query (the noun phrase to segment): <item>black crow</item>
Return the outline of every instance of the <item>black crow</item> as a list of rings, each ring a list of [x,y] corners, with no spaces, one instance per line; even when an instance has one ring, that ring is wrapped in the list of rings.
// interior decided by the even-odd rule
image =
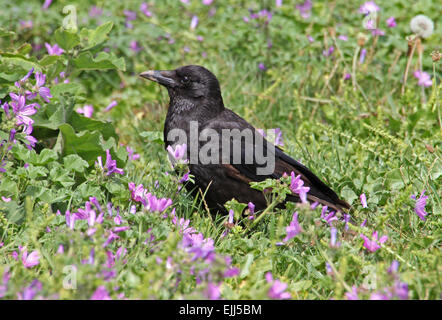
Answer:
[[[252,125],[232,111],[224,106],[219,83],[215,75],[202,66],[190,65],[169,71],[149,71],[141,73],[141,77],[154,81],[166,87],[170,98],[170,102],[164,126],[164,135],[165,147],[186,143],[190,174],[194,176],[195,185],[189,184],[185,186],[189,189],[200,190],[205,194],[205,200],[210,208],[225,212],[224,203],[233,198],[242,203],[252,202],[257,210],[265,209],[267,205],[264,193],[250,187],[251,181],[262,181],[268,178],[279,179],[284,173],[300,175],[305,187],[309,187],[306,200],[323,204],[334,210],[341,211],[350,208],[349,204],[338,197],[336,193],[306,167],[283,152],[280,148],[276,147],[261,136]],[[302,200],[300,194],[294,193],[286,196],[286,201],[298,202]]]

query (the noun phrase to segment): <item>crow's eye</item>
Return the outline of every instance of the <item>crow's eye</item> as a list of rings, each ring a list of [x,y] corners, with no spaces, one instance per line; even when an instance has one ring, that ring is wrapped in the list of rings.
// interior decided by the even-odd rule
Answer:
[[[181,79],[181,83],[186,84],[190,82],[190,78],[186,76],[185,76]]]

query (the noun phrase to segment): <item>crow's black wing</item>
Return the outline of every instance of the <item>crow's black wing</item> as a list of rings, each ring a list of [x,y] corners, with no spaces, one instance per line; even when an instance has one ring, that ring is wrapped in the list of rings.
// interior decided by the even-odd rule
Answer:
[[[245,129],[253,131],[253,140],[248,139],[246,134],[229,137],[229,163],[224,163],[223,165],[228,175],[244,181],[262,181],[268,178],[278,179],[285,173],[290,175],[292,171],[297,175],[301,175],[304,185],[310,187],[307,198],[311,202],[318,202],[339,211],[350,208],[348,203],[340,199],[335,192],[306,167],[286,154],[280,149],[276,147],[265,139],[262,139],[262,152],[255,152],[261,138],[254,128],[243,119],[228,109],[228,114],[223,116],[221,120],[214,119],[206,124],[206,127],[214,130],[222,136],[223,129],[243,131]],[[262,161],[266,158],[270,161],[274,160],[274,166],[272,170],[262,173],[267,164]],[[288,196],[289,201],[299,202],[298,195]],[[223,152],[221,139],[220,141],[220,156]],[[262,154],[265,157],[258,157]],[[225,142],[223,146],[228,146]],[[235,150],[235,144],[237,144],[237,148]],[[253,153],[252,157],[249,152]]]

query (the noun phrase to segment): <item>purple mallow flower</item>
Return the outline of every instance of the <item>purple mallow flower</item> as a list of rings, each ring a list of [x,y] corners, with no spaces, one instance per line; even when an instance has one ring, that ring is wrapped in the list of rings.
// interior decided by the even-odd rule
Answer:
[[[429,196],[424,196],[424,194],[426,190],[423,190],[419,198],[417,199],[416,199],[416,195],[412,195],[411,198],[416,200],[416,203],[414,210],[421,220],[425,221],[426,219],[427,212],[425,212],[425,208],[428,197]]]
[[[304,3],[296,5],[296,9],[298,9],[302,18],[307,19],[311,16],[312,2],[313,1],[307,0]]]
[[[42,283],[36,279],[32,281],[32,282],[29,286],[25,287],[22,292],[18,292],[17,295],[18,300],[33,300],[37,293],[41,291],[42,289]]]
[[[365,193],[362,193],[360,196],[360,200],[363,208],[367,208],[368,207],[367,205],[367,201]]]
[[[331,247],[335,247],[340,246],[337,243],[337,229],[334,227],[333,226],[330,230],[330,245]]]
[[[134,52],[136,53],[140,51],[141,49],[141,47],[139,47],[138,42],[134,40],[133,39],[130,43],[130,49]]]
[[[48,43],[45,43],[45,45],[49,55],[58,55],[58,56],[64,53],[64,50],[62,49],[56,44],[52,46]]]
[[[122,175],[124,174],[124,170],[119,168],[117,168],[117,164],[115,159],[114,161],[111,157],[111,155],[109,150],[110,149],[106,150],[106,163],[104,168],[102,162],[102,157],[100,156],[97,157],[97,162],[95,162],[96,166],[97,166],[102,169],[105,170],[107,176],[112,175],[110,174],[117,173]]]
[[[89,12],[89,16],[92,17],[97,17],[102,15],[103,10],[100,8],[94,5],[90,8]]]
[[[152,17],[152,12],[148,10],[148,4],[145,2],[143,2],[140,6],[140,11],[147,17]]]
[[[172,200],[168,198],[158,198],[150,193],[147,193],[145,197],[147,198],[147,205],[146,207],[149,211],[154,212],[162,212],[172,205]]]
[[[323,50],[323,55],[326,57],[328,57],[332,55],[334,51],[334,46],[331,46],[327,49],[329,50]]]
[[[194,30],[194,28],[195,30],[197,26],[199,21],[198,17],[196,15],[192,16],[192,17],[190,25],[190,29]]]
[[[255,205],[251,202],[249,202],[248,205],[249,212],[249,216],[248,218],[249,220],[253,220],[255,217]]]
[[[7,268],[3,270],[2,280],[0,284],[0,298],[3,298],[8,290],[8,283],[10,278],[9,267],[5,267]]]
[[[36,72],[35,74],[36,84],[33,89],[37,91],[40,96],[48,103],[51,101],[48,99],[52,98],[52,96],[48,87],[44,87],[44,85],[46,81],[46,75],[40,72]]]
[[[123,169],[117,168],[117,162],[111,158],[111,155],[109,150],[110,149],[106,150],[106,163],[105,168],[106,166],[107,171],[106,175],[108,176],[114,173],[117,173],[123,175],[124,173]]]
[[[29,116],[33,115],[38,111],[34,108],[40,106],[35,103],[26,105],[26,101],[25,96],[21,95],[17,95],[14,93],[9,93],[12,100],[10,104],[15,115],[17,121],[16,125],[24,125],[24,129],[23,131],[29,135],[33,129],[32,125],[34,122]]]
[[[378,239],[378,232],[376,231],[374,231],[372,235],[371,239],[370,239],[363,234],[359,235],[364,239],[364,243],[363,246],[370,252],[374,252],[381,248],[381,244],[385,243],[388,239],[388,236],[385,235]]]
[[[23,21],[25,20],[20,20],[20,24],[21,28],[26,29],[32,29],[33,27],[33,21],[31,20]]]
[[[15,82],[15,86],[19,88],[21,88],[21,85],[27,81],[30,76],[31,76],[34,71],[34,68],[31,68],[27,74],[21,79],[20,80]]]
[[[418,85],[420,86],[427,87],[432,85],[432,81],[430,75],[426,72],[418,70],[417,69],[414,73],[414,75],[418,80]]]
[[[327,206],[323,206],[321,212],[321,218],[322,218],[331,226],[333,221],[334,221],[338,220],[334,211],[328,212],[328,208]]]
[[[60,81],[58,77],[58,76],[54,78],[53,82],[55,83],[53,84],[57,84],[64,78],[63,83],[69,83],[69,79],[66,78],[66,75],[64,71],[63,71],[59,73],[60,79]]]
[[[360,62],[362,64],[364,62],[367,51],[365,48],[363,48],[360,53],[359,63]]]
[[[294,172],[292,170],[291,175],[291,179],[290,190],[294,193],[298,193],[302,203],[306,203],[307,201],[307,194],[310,189],[309,187],[304,187],[304,182],[301,178],[301,175],[295,176]]]
[[[111,299],[108,292],[105,287],[106,286],[99,286],[93,294],[90,299],[91,300],[111,300]]]
[[[128,151],[128,156],[129,160],[133,161],[134,160],[138,160],[140,158],[140,154],[138,154],[134,153],[134,150],[128,146],[126,148],[127,153]]]
[[[356,286],[352,286],[352,290],[350,292],[346,292],[345,294],[348,300],[359,300],[357,289],[357,287]]]
[[[85,117],[90,118],[92,117],[94,110],[93,106],[91,105],[84,105],[84,107],[80,107],[76,109],[76,112],[80,114],[83,114]]]
[[[389,272],[387,273],[393,274],[397,273],[399,266],[399,262],[397,260],[393,260],[392,264],[390,266],[387,271]]]
[[[114,108],[116,105],[117,107],[117,101],[113,100],[114,101],[110,101],[112,102],[105,108],[104,112],[107,112]]]
[[[45,0],[44,5],[43,3],[42,9],[44,10],[48,9],[49,5],[50,6],[52,2],[52,0]]]
[[[373,30],[372,31],[372,35],[375,36],[384,36],[385,34],[385,32],[383,30],[376,28]]]
[[[389,28],[393,28],[396,27],[397,24],[394,17],[389,17],[386,21],[387,25]]]
[[[274,299],[290,299],[291,297],[290,293],[284,291],[287,289],[287,284],[284,283],[278,280],[274,280],[271,272],[267,272],[265,276],[267,282],[271,284],[272,285],[269,290],[268,293],[269,298]]]
[[[25,268],[30,268],[39,264],[40,263],[39,260],[40,259],[39,252],[36,250],[33,251],[28,255],[27,249],[25,248],[20,250],[22,253],[22,262]]]
[[[183,143],[185,144],[180,145],[176,145],[174,149],[170,144],[167,148],[167,150],[172,157],[174,161],[173,162],[183,163],[187,163],[188,162],[187,157],[187,144]]]
[[[362,5],[360,6],[359,11],[360,13],[367,14],[374,12],[376,12],[380,10],[379,5],[378,7],[374,1],[367,1]]]
[[[204,293],[205,297],[209,300],[219,300],[221,295],[220,290],[220,285],[217,285],[211,282],[209,282],[206,290]]]
[[[290,223],[290,225],[286,227],[287,236],[283,239],[283,242],[287,242],[289,240],[293,238],[297,235],[302,231],[302,229],[298,221],[298,212],[295,212],[293,215],[292,220]]]

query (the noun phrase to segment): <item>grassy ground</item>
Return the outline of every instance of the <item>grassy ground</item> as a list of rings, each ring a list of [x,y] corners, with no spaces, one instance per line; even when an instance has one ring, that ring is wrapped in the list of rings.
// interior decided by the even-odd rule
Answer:
[[[141,1],[116,1],[96,2],[103,12],[90,15],[89,1],[75,1],[78,33],[54,32],[62,25],[64,1],[56,1],[44,10],[39,2],[6,5],[0,14],[1,29],[0,48],[0,89],[2,102],[12,102],[9,92],[22,92],[13,83],[23,77],[33,65],[44,73],[53,97],[49,104],[38,98],[43,108],[36,113],[33,135],[39,140],[34,151],[27,151],[21,142],[7,141],[13,124],[2,111],[1,136],[5,141],[2,151],[6,172],[0,174],[0,240],[0,297],[8,299],[41,297],[69,299],[120,298],[174,299],[183,298],[264,299],[282,297],[273,293],[278,283],[266,280],[267,272],[288,286],[282,289],[294,299],[346,299],[350,298],[441,299],[441,178],[440,61],[434,63],[430,54],[441,40],[440,26],[414,50],[405,89],[401,94],[406,66],[410,20],[419,13],[435,19],[442,6],[436,1],[378,3],[379,28],[386,34],[378,37],[362,26],[364,15],[358,11],[363,2],[333,1],[314,1],[310,16],[304,18],[294,2],[284,0],[279,8],[274,1],[214,1],[209,5],[193,0],[188,5],[178,0],[147,1],[151,16],[140,10]],[[160,138],[168,103],[167,90],[138,78],[137,73],[151,69],[170,69],[187,64],[201,64],[216,74],[220,82],[225,105],[259,128],[282,128],[285,151],[309,167],[354,208],[349,212],[356,225],[345,224],[340,217],[330,226],[321,216],[321,207],[292,206],[284,210],[271,210],[252,227],[249,220],[238,223],[240,205],[232,204],[237,214],[234,226],[225,224],[227,217],[209,215],[200,199],[193,199],[180,187],[179,178],[172,170]],[[134,199],[128,188],[131,181],[155,195],[172,199],[173,204],[162,213],[154,212]],[[77,220],[72,230],[66,223],[65,213],[86,210],[86,219],[91,213],[85,205],[94,196],[101,206],[90,205],[97,215],[104,211],[103,222],[89,225],[87,220]],[[94,164],[100,154],[105,159],[108,148],[124,174],[109,174]],[[376,252],[368,251],[360,234],[370,237],[374,231],[389,238]],[[303,232],[281,245],[295,210]],[[172,208],[177,217],[188,221],[194,235],[201,233],[204,240],[183,236],[183,227],[173,219]],[[65,53],[52,61],[43,43],[65,45]],[[431,76],[434,84],[422,88],[413,73],[420,68]],[[425,222],[415,213],[416,199],[426,190]],[[93,60],[77,60],[85,52],[94,57],[103,50],[108,53],[105,66]],[[39,255],[38,264],[27,267],[21,246]],[[88,104],[95,108],[91,119],[69,113]],[[83,36],[82,28],[94,29],[110,20],[113,29]],[[134,149],[141,158],[131,161],[121,143]],[[65,70],[69,84],[55,84],[53,79]],[[337,229],[337,245],[331,245],[331,231]],[[193,15],[200,19],[195,29],[189,28]],[[388,27],[385,19],[395,17],[396,27]],[[365,193],[368,206],[363,209],[359,196]],[[19,20],[34,22],[31,28],[23,27]],[[114,100],[118,105],[108,112],[104,109]],[[400,264],[396,271],[388,270],[395,260]],[[78,44],[72,34],[81,35]],[[106,206],[110,202],[112,207],[110,215]],[[123,225],[127,230],[116,232]]]

